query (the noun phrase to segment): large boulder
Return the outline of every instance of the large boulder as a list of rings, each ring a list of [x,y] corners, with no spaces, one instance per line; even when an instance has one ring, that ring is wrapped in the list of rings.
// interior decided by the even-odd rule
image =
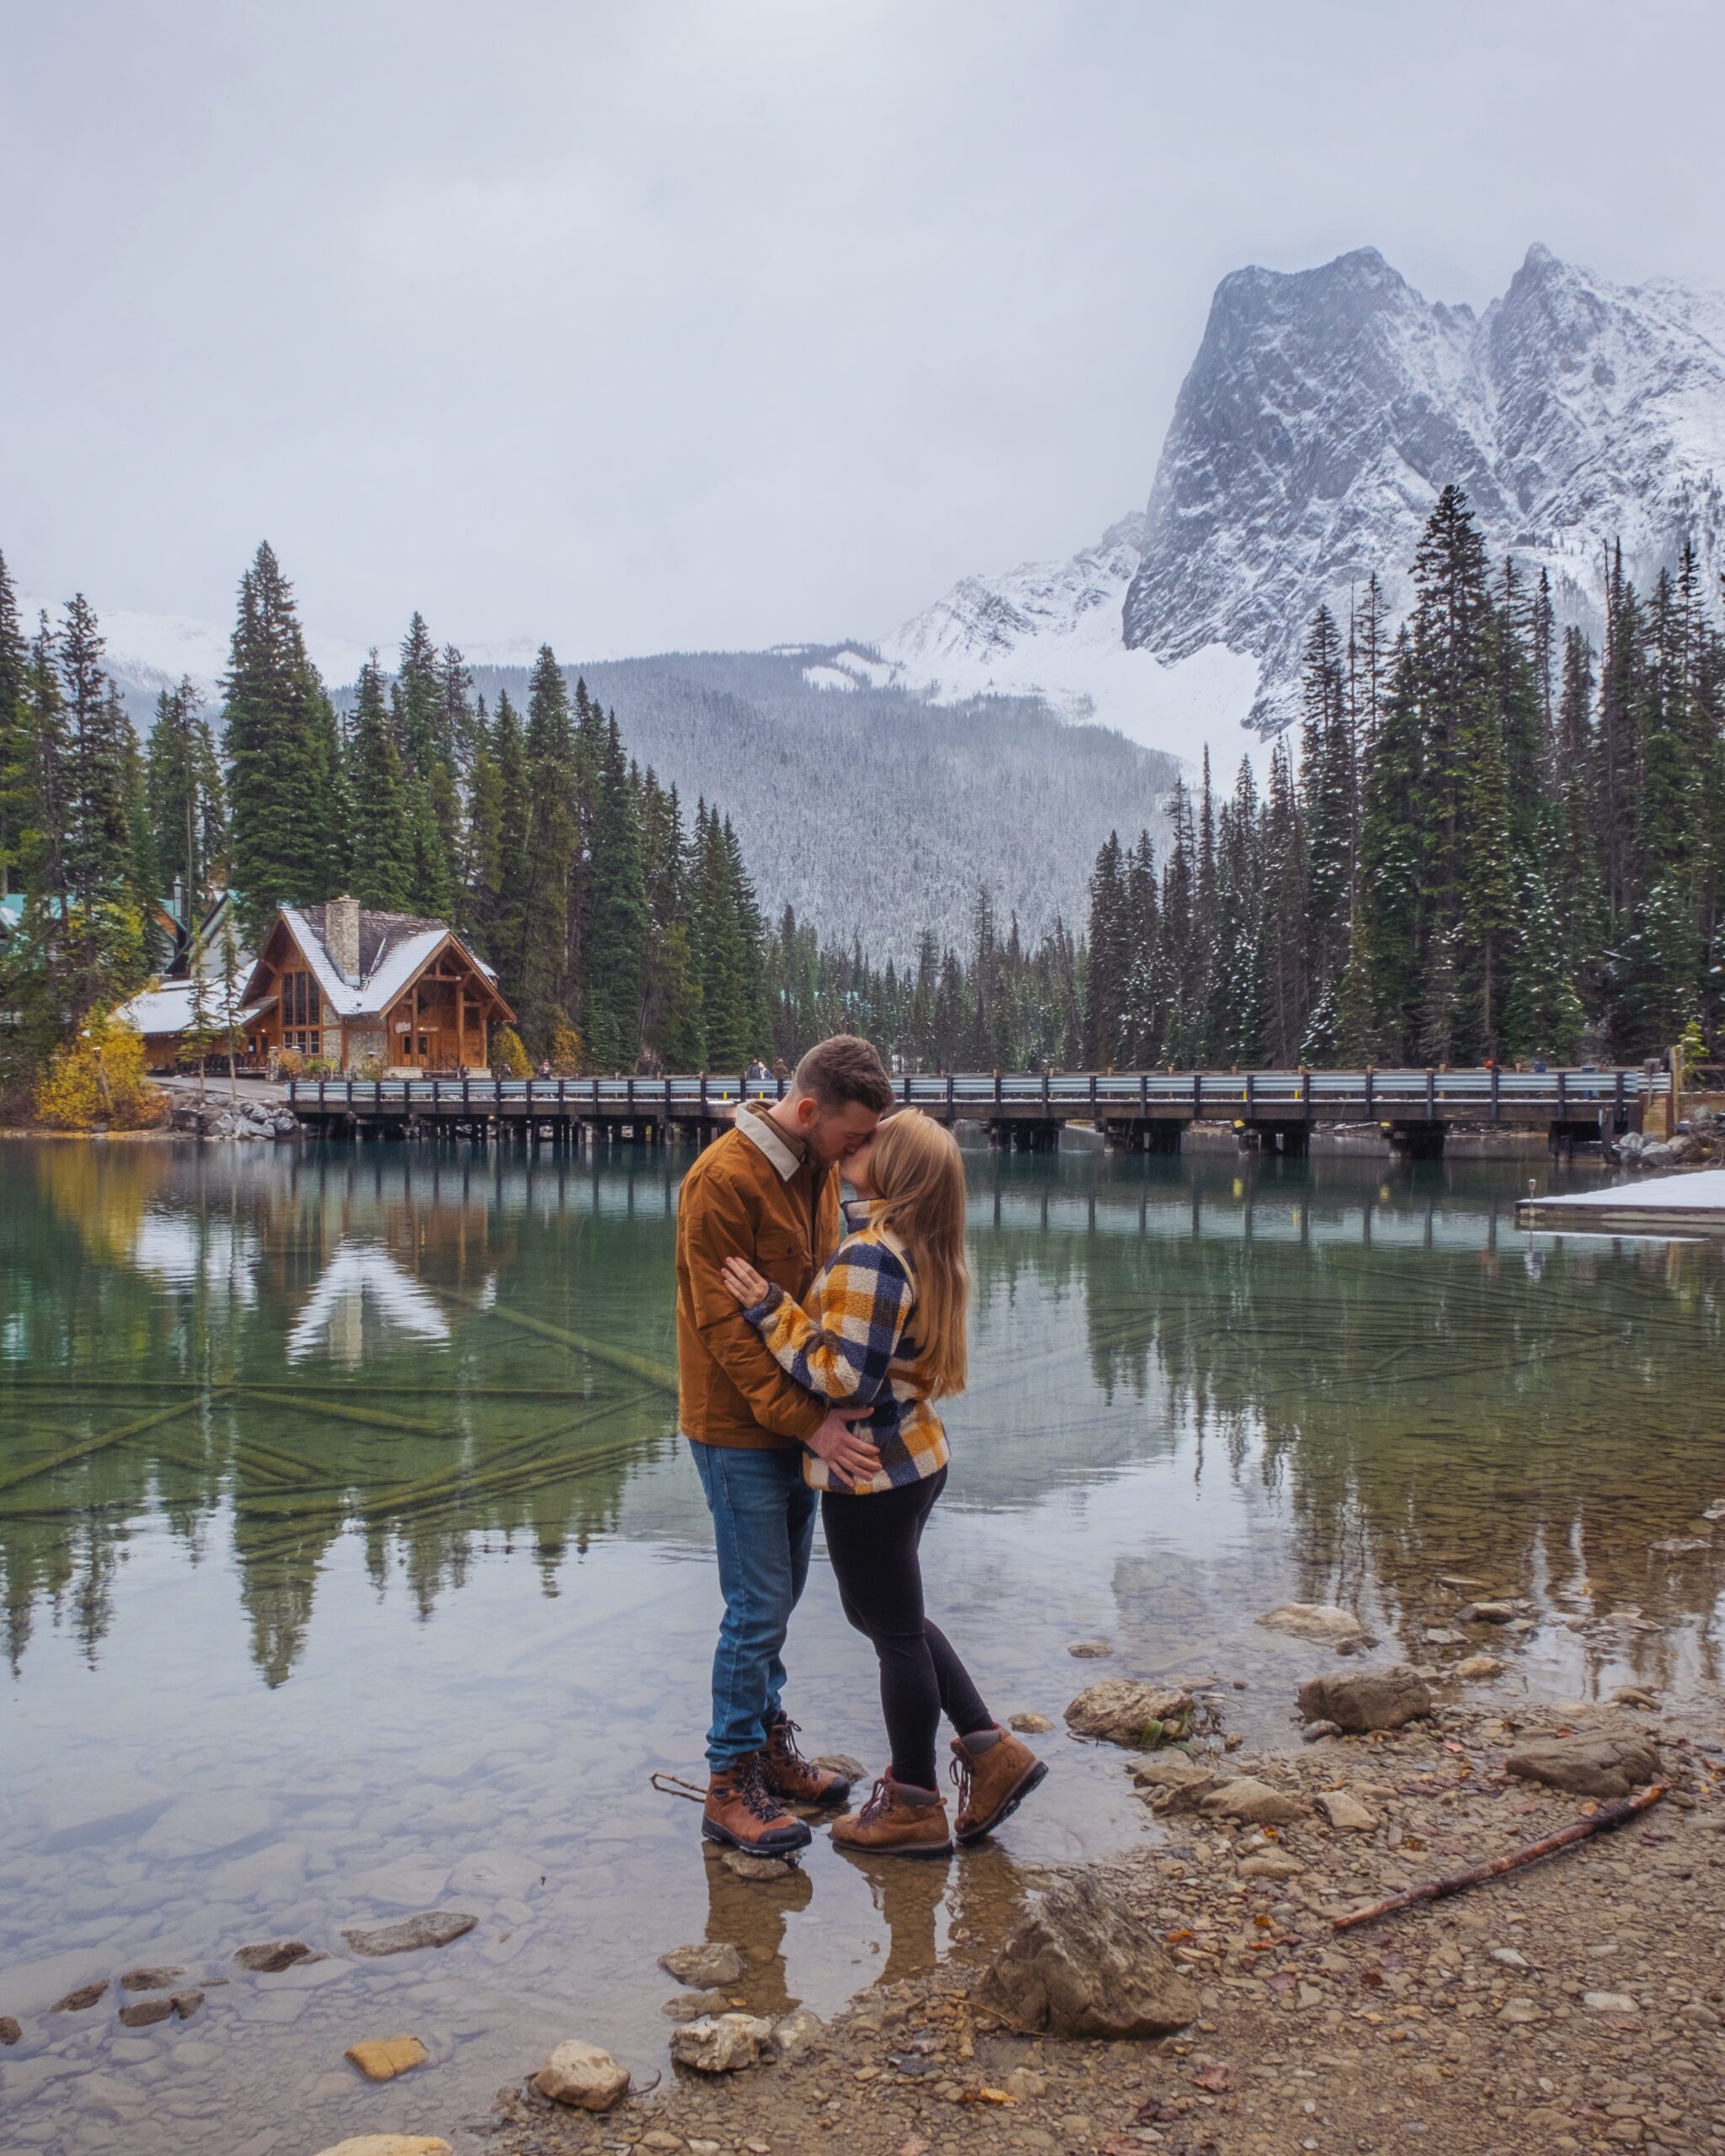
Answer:
[[[1068,1726],[1075,1735],[1145,1748],[1190,1734],[1194,1703],[1191,1694],[1136,1680],[1115,1678],[1088,1687],[1070,1703],[1064,1714]]]
[[[757,2064],[772,2041],[775,2026],[771,2020],[739,2011],[697,2020],[675,2030],[670,2038],[670,2055],[676,2063],[708,2074],[740,2071]]]
[[[1505,1758],[1507,1773],[1578,1795],[1613,1800],[1627,1796],[1639,1786],[1658,1780],[1663,1769],[1659,1754],[1650,1742],[1637,1736],[1598,1733],[1529,1739]]]
[[[1350,1651],[1374,1641],[1354,1612],[1336,1605],[1292,1603],[1267,1612],[1255,1620],[1260,1626],[1313,1643]]]
[[[1426,1683],[1406,1665],[1389,1666],[1322,1675],[1301,1685],[1296,1696],[1300,1712],[1307,1721],[1328,1721],[1344,1732],[1354,1733],[1395,1729],[1431,1714],[1433,1701]]]
[[[558,2044],[542,2068],[531,2078],[533,2088],[542,2095],[562,2105],[593,2112],[605,2112],[613,2108],[628,2089],[630,2073],[602,2048],[583,2041],[571,2040]]]
[[[1162,2036],[1188,2024],[1200,2010],[1197,1994],[1176,1969],[1164,1950],[1095,1873],[1083,1872],[1060,1880],[1025,1915],[1003,1943],[981,1979],[978,1994],[1019,2027],[1065,2037],[1129,2038]]]

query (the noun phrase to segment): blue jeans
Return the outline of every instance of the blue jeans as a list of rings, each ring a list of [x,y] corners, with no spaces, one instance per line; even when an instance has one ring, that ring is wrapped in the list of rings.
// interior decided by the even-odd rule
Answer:
[[[713,1666],[713,1721],[708,1735],[708,1760],[715,1769],[763,1748],[769,1724],[778,1717],[786,1674],[781,1657],[792,1613],[802,1593],[809,1571],[818,1497],[803,1481],[801,1449],[750,1449],[713,1446],[692,1440],[690,1446],[714,1524],[719,1580],[726,1606]]]

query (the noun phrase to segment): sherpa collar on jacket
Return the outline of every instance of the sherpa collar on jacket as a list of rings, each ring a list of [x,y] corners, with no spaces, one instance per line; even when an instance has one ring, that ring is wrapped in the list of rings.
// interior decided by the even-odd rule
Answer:
[[[758,1148],[784,1182],[788,1182],[809,1159],[806,1142],[787,1135],[765,1107],[755,1102],[740,1103],[734,1121],[734,1129]]]

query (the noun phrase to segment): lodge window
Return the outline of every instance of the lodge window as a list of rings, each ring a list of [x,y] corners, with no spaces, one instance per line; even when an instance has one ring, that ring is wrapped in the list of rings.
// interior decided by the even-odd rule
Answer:
[[[284,974],[281,981],[282,1022],[285,1027],[301,1027],[321,1025],[321,995],[316,979],[305,970]]]

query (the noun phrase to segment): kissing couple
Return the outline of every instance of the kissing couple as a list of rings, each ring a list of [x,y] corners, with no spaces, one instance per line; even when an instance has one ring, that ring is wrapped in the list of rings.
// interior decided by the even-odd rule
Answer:
[[[843,1806],[849,1781],[804,1758],[784,1707],[783,1643],[809,1566],[817,1502],[845,1616],[875,1649],[890,1763],[860,1811],[834,1821],[833,1843],[853,1853],[941,1857],[996,1827],[1045,1776],[1048,1769],[1020,1739],[996,1723],[953,1645],[925,1613],[920,1539],[948,1479],[948,1444],[933,1402],[962,1390],[966,1375],[965,1185],[962,1156],[951,1133],[920,1113],[895,1107],[894,1087],[873,1047],[854,1036],[835,1036],[804,1054],[782,1099],[740,1103],[734,1126],[700,1155],[681,1184],[676,1241],[680,1413],[713,1521],[724,1613],[713,1662],[703,1834],[752,1854],[778,1856],[810,1842],[809,1827],[785,1807]],[[959,1810],[949,1823],[934,1753],[942,1713],[950,1722]],[[855,1195],[841,1210],[841,1177]]]

